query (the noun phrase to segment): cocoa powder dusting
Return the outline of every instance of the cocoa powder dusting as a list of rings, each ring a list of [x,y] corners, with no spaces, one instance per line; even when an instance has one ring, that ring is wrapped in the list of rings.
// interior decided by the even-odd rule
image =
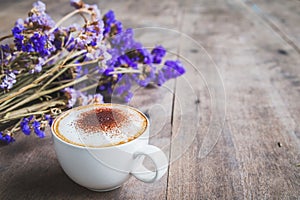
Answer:
[[[120,126],[122,122],[124,122],[126,119],[125,115],[123,114],[121,110],[109,108],[98,108],[80,114],[78,120],[77,120],[75,125],[79,128],[83,130],[86,134],[91,133],[93,133],[101,131],[107,131],[111,130]]]

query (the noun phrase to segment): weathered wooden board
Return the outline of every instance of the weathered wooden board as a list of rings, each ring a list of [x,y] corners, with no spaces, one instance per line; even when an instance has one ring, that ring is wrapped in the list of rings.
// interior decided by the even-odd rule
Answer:
[[[143,183],[132,178],[120,188],[112,192],[102,193],[93,192],[79,186],[71,181],[64,173],[57,162],[49,131],[47,138],[42,140],[27,138],[21,134],[17,139],[17,142],[8,146],[1,147],[0,159],[1,173],[0,199],[20,199],[24,198],[37,199],[98,199],[165,199],[167,188],[167,174],[159,182],[152,184]],[[130,105],[137,107],[147,114],[150,118],[151,126],[150,143],[163,149],[167,156],[169,155],[170,147],[171,124],[173,103],[174,81],[171,81],[162,87],[152,87],[146,89],[138,88],[134,91],[135,95]],[[151,11],[150,13],[136,12],[137,8],[144,6],[143,2],[126,2],[121,4],[117,2],[101,1],[99,5],[105,12],[109,9],[114,10],[118,18],[123,21],[125,28],[128,27],[136,28],[162,25],[176,28],[179,22],[173,17],[177,9],[177,3],[173,2],[161,4],[149,4],[147,8],[156,7],[150,10],[157,12],[170,8],[169,16],[165,15],[165,18],[157,18]],[[161,31],[153,29],[149,30],[141,30],[139,29],[135,31],[137,39],[145,44],[146,47],[151,48],[158,44],[164,45],[167,49],[169,58],[174,58],[173,52],[177,51],[179,42],[178,38],[174,38],[175,34],[162,35]],[[18,15],[9,15],[8,21],[1,21],[1,32],[7,32],[4,26],[9,30],[13,23],[7,24],[21,17],[26,16],[25,14],[30,7],[29,1],[27,1],[28,6],[23,7],[24,2],[18,2],[14,4],[4,4],[7,8],[5,13],[15,10],[19,10]],[[49,14],[54,14],[54,18],[59,19],[59,17],[71,10],[67,2],[59,2],[45,1],[47,4]],[[135,20],[136,17],[144,20]],[[121,13],[127,13],[125,16]]]
[[[296,165],[300,158],[299,143],[299,126],[296,122],[299,118],[299,106],[296,99],[299,94],[296,87],[291,84],[287,85],[287,81],[283,74],[292,75],[295,82],[299,79],[299,57],[296,51],[278,37],[278,34],[265,27],[265,21],[246,7],[240,5],[239,1],[187,1],[184,6],[184,25],[182,30],[206,48],[219,67],[224,83],[226,98],[226,122],[220,139],[215,147],[208,156],[203,159],[196,157],[202,145],[201,132],[187,152],[179,159],[170,166],[170,170],[168,186],[168,198],[173,199],[264,199],[266,198],[297,199],[300,195],[300,179],[299,175],[300,169]],[[201,63],[201,56],[191,54],[189,59]],[[189,45],[183,42],[180,47],[180,51],[188,51]],[[289,55],[282,55],[280,49],[288,49]],[[183,132],[197,131],[191,128],[186,128]],[[177,90],[178,94],[184,94],[182,90]]]
[[[300,129],[299,125],[300,115],[300,86],[299,31],[300,11],[299,0],[290,0],[285,2],[275,1],[222,0],[150,1],[100,1],[87,2],[100,4],[103,13],[110,9],[114,10],[126,27],[136,28],[136,36],[149,47],[162,43],[168,48],[170,57],[179,56],[188,70],[186,75],[175,81],[171,81],[164,88],[149,88],[145,90],[137,89],[131,105],[139,108],[150,116],[152,133],[150,143],[159,146],[170,158],[169,173],[156,183],[146,185],[132,178],[120,188],[112,192],[100,193],[92,192],[72,182],[64,173],[57,162],[50,134],[45,139],[27,138],[23,135],[17,136],[17,142],[11,145],[0,147],[0,199],[275,199],[300,199],[300,167],[296,167],[300,160]],[[8,33],[14,21],[20,17],[24,17],[34,0],[0,2],[0,34]],[[53,1],[47,0],[48,11],[56,20],[72,9],[65,0]],[[164,29],[146,27],[160,27]]]
[[[279,0],[272,1],[268,0],[266,1],[258,0],[254,0],[246,3],[248,6],[264,19],[268,25],[284,39],[291,46],[300,54],[300,27],[295,24],[299,24],[300,11],[300,1],[294,0],[289,0],[283,2]],[[268,6],[271,4],[273,6]],[[285,56],[284,52],[283,53]]]

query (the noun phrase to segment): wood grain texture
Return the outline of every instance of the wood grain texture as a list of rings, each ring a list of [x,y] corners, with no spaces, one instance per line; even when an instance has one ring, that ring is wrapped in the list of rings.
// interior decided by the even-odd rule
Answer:
[[[264,19],[274,31],[278,33],[281,37],[299,53],[300,53],[300,35],[299,37],[300,28],[299,26],[295,26],[292,24],[297,24],[299,20],[300,14],[299,10],[300,6],[300,1],[294,0],[289,0],[284,2],[284,10],[281,1],[277,0],[273,1],[267,0],[263,1],[259,0],[254,0],[248,3],[257,14],[261,15]],[[273,6],[268,6],[271,4]]]
[[[299,137],[297,121],[300,113],[291,109],[297,109],[297,100],[298,92],[296,87],[291,87],[292,83],[287,86],[281,71],[293,76],[293,81],[298,80],[299,54],[284,41],[280,40],[273,30],[265,27],[265,21],[245,7],[240,5],[238,1],[200,1],[188,1],[185,5],[184,23],[186,22],[183,30],[204,46],[216,62],[221,72],[225,85],[227,115],[223,133],[217,144],[210,154],[204,159],[197,158],[197,154],[202,144],[202,133],[198,132],[197,139],[184,155],[170,166],[168,189],[168,198],[173,199],[267,199],[271,198],[288,199],[297,199],[300,195],[299,168],[295,166],[299,159]],[[284,57],[278,50],[286,47],[290,53]],[[186,51],[190,45],[181,42],[180,50]],[[193,61],[198,59],[199,55],[194,55]],[[208,125],[201,123],[203,127]]]
[[[170,159],[169,173],[159,181],[152,184],[142,183],[132,178],[120,188],[111,192],[101,193],[92,192],[74,183],[64,173],[57,162],[49,130],[46,138],[42,140],[33,137],[29,138],[21,134],[17,136],[17,142],[11,145],[0,146],[0,199],[222,199],[300,199],[300,167],[296,167],[300,160],[300,104],[300,85],[299,32],[300,11],[299,0],[290,0],[283,3],[279,1],[204,0],[140,1],[121,1],[95,0],[88,3],[97,3],[104,13],[109,9],[114,10],[124,26],[136,28],[136,37],[148,47],[161,43],[168,48],[168,56],[173,58],[179,56],[187,68],[187,74],[175,81],[168,82],[165,87],[157,88],[137,89],[131,105],[137,107],[151,117],[151,134],[150,143],[163,149]],[[24,17],[34,0],[16,1],[0,2],[0,34],[8,33],[17,18]],[[56,20],[72,9],[65,0],[52,1],[46,0],[48,11]],[[213,146],[205,157],[201,158],[201,152],[205,146]],[[168,29],[153,29],[144,27],[160,27]],[[255,8],[254,3],[260,8],[259,14]],[[222,130],[219,137],[218,130]]]
[[[1,170],[0,199],[165,199],[167,188],[167,175],[157,182],[153,184],[143,183],[132,178],[120,188],[112,192],[98,193],[90,191],[74,183],[64,174],[57,161],[50,136],[50,132],[48,131],[48,137],[42,140],[27,138],[22,135],[18,136],[16,144],[2,147],[0,155]],[[150,143],[159,147],[168,155],[170,147],[171,123],[174,82],[170,81],[163,88],[151,87],[146,89],[136,88],[134,91],[134,96],[131,105],[140,109],[148,115],[150,119],[151,125]],[[177,6],[176,2],[166,2],[162,4],[149,4],[148,8],[155,6],[152,10],[158,12],[169,7],[171,12],[162,19],[157,19],[153,13],[134,12],[137,7],[142,7],[142,2],[138,3],[128,2],[120,4],[120,2],[105,2],[101,1],[99,5],[105,13],[109,8],[117,13],[135,13],[134,17],[142,18],[144,16],[144,21],[138,21],[133,19],[132,15],[117,15],[118,19],[122,20],[125,27],[130,27],[135,28],[147,26],[158,26],[158,24],[163,24],[170,27],[176,28],[178,22],[173,16]],[[146,47],[151,48],[158,44],[163,44],[170,52],[176,52],[178,47],[178,40],[172,36],[168,35],[168,38],[155,31],[149,31],[135,30],[137,40],[142,41]],[[55,18],[57,19],[70,10],[68,3],[64,2],[43,1],[47,3],[49,14],[54,13]],[[11,16],[13,22],[19,17],[23,17],[21,13],[26,13],[27,9],[21,6],[21,2],[15,5],[11,4],[6,4],[8,11],[17,9],[21,15]],[[2,22],[4,27],[10,28],[11,24],[6,24],[6,22]],[[175,58],[171,53],[167,55],[170,58]],[[19,154],[13,155],[16,150]],[[29,6],[32,3],[27,0]]]

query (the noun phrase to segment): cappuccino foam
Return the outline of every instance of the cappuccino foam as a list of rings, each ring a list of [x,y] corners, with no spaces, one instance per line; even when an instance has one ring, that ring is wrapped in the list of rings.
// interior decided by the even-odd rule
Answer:
[[[57,136],[69,143],[81,146],[98,147],[103,147],[121,144],[128,142],[136,138],[144,132],[147,127],[147,119],[138,111],[127,106],[112,104],[97,104],[95,105],[85,106],[76,108],[66,113],[66,114],[59,118],[54,127]]]

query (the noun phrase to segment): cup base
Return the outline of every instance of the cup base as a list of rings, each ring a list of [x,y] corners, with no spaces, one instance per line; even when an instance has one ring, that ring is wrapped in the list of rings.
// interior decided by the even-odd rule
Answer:
[[[99,192],[106,192],[111,191],[117,189],[123,185],[120,185],[112,188],[104,189],[100,189],[86,188],[92,191]]]

